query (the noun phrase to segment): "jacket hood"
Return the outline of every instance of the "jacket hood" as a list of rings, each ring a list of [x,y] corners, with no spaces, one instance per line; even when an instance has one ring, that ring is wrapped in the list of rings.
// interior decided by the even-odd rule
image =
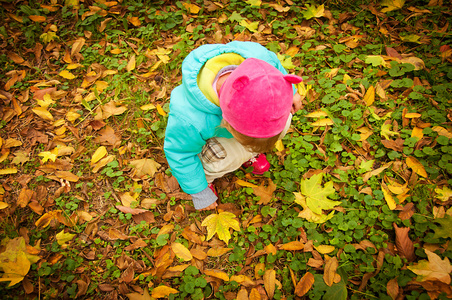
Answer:
[[[197,109],[207,113],[221,115],[222,113],[221,108],[207,99],[198,86],[197,79],[199,72],[206,62],[210,59],[221,54],[228,53],[235,53],[246,59],[252,57],[264,60],[271,61],[270,51],[261,45],[253,42],[243,42],[236,41],[226,44],[209,44],[201,46],[191,52],[184,60],[182,64],[182,86],[184,89],[187,96],[187,100]]]

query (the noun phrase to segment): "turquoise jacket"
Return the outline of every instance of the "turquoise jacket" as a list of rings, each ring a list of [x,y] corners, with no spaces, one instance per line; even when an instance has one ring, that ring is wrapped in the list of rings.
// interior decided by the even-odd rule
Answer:
[[[210,44],[201,46],[190,53],[182,63],[182,84],[174,89],[171,94],[170,105],[170,110],[164,143],[164,151],[168,162],[173,174],[184,191],[189,194],[193,194],[203,191],[208,185],[202,165],[198,155],[209,138],[216,137],[232,138],[232,136],[225,128],[219,127],[222,120],[222,112],[220,108],[208,100],[198,87],[197,80],[198,73],[207,60],[224,53],[237,53],[246,59],[251,57],[263,60],[280,70],[283,74],[287,74],[276,55],[258,43],[233,41],[227,44]]]

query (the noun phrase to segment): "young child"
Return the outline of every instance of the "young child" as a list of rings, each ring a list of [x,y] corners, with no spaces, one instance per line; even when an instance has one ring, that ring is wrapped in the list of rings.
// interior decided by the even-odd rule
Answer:
[[[269,169],[270,165],[263,153],[271,150],[277,140],[284,136],[291,122],[291,114],[301,108],[301,98],[299,94],[295,94],[293,85],[303,81],[299,76],[288,75],[275,54],[257,43],[233,41],[227,44],[204,45],[191,52],[182,63],[182,84],[174,89],[171,94],[170,109],[164,144],[164,150],[173,174],[185,192],[191,194],[194,207],[199,210],[207,210],[216,208],[217,196],[212,181],[243,166],[253,167],[253,173],[262,174]]]

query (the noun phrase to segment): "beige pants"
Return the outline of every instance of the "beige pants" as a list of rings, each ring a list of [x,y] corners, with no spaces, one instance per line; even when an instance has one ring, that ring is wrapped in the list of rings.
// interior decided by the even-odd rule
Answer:
[[[198,155],[203,165],[206,176],[207,182],[210,183],[226,174],[234,171],[240,168],[242,164],[258,154],[256,153],[250,152],[235,139],[233,138],[228,139],[226,138],[216,137],[208,140],[201,153]],[[285,135],[291,124],[292,115],[290,115],[286,123],[286,125],[279,138],[282,139]]]
[[[203,149],[199,156],[203,165],[206,176],[207,182],[210,183],[226,174],[237,170],[244,163],[256,155],[256,153],[249,152],[246,148],[241,145],[236,139],[232,138],[230,139],[217,137],[209,139]]]

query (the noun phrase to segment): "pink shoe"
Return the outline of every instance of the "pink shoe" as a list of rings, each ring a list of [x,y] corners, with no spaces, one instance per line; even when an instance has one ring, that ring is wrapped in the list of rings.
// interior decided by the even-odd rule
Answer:
[[[243,164],[243,167],[248,168],[248,167],[252,167],[254,168],[252,172],[252,173],[257,175],[261,175],[270,169],[270,164],[267,159],[265,155],[261,153],[261,154],[258,155],[252,158]]]
[[[214,193],[217,197],[219,197],[217,192],[213,183],[209,183],[208,186]]]

